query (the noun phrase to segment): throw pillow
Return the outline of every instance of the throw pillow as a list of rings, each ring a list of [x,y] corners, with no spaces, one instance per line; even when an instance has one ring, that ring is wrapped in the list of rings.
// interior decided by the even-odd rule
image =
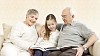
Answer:
[[[11,30],[11,26],[5,23],[1,24],[3,25],[3,29],[4,35],[4,40],[6,40],[7,39],[9,34]]]

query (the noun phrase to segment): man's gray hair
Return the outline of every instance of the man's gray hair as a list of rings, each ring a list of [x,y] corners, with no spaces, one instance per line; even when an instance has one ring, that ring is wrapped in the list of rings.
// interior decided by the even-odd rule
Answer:
[[[37,15],[38,13],[39,12],[35,9],[30,9],[28,10],[26,15],[31,15],[32,14]]]
[[[71,15],[75,15],[75,9],[70,7],[70,13]]]
[[[69,8],[71,16],[74,18],[75,14],[75,9],[71,7],[66,7],[66,9]]]

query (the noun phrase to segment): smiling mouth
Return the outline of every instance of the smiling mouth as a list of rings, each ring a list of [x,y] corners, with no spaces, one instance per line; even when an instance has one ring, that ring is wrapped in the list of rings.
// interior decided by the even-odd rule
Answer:
[[[37,23],[34,21],[30,20],[31,23]]]
[[[35,23],[37,22],[33,22],[31,23]]]
[[[64,20],[62,21],[66,22],[68,21]]]

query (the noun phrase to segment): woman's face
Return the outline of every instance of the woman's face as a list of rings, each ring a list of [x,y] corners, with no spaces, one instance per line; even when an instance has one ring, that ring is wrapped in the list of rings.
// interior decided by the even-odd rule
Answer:
[[[28,15],[26,19],[27,24],[30,26],[31,26],[35,23],[36,23],[37,18],[38,20],[38,15],[30,14],[32,15]]]
[[[55,31],[56,30],[56,26],[57,24],[52,18],[51,20],[47,20],[47,26],[51,31]]]

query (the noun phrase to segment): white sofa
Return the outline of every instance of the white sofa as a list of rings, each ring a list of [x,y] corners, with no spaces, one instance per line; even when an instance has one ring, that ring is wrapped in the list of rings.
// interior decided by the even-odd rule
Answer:
[[[1,35],[0,38],[0,51],[3,45],[3,42],[9,37],[7,37],[11,29],[11,26],[4,23],[2,24],[3,26],[4,35]],[[100,50],[100,40],[99,40],[95,42],[93,46],[89,48],[89,53],[90,51],[91,56],[100,56],[100,52],[99,54]],[[42,25],[37,25],[38,29],[39,30],[41,26]],[[0,56],[1,56],[1,55],[0,54]]]

